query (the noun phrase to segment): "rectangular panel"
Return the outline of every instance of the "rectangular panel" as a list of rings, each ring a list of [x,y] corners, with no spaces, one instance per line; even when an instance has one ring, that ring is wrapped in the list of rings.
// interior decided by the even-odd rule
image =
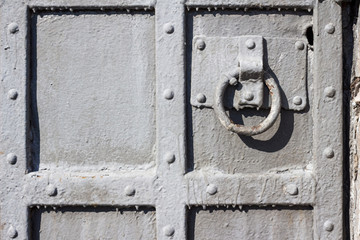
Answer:
[[[191,208],[188,218],[188,224],[189,228],[188,237],[189,240],[196,239],[196,240],[209,239],[251,239],[255,240],[270,239],[291,239],[296,240],[313,239],[312,234],[313,217],[311,207],[293,208],[285,207],[267,208],[245,207],[241,210],[232,208],[221,208],[205,210],[198,208]]]
[[[155,126],[155,66],[154,13],[138,11],[128,15],[126,11],[99,12],[95,11],[83,11],[81,12],[41,12],[32,16],[32,41],[31,118],[31,128],[33,137],[32,148],[32,169],[40,169],[71,166],[101,169],[124,168],[128,166],[141,165],[146,169],[154,164]]]
[[[107,207],[86,208],[72,207],[65,207],[54,210],[50,207],[46,208],[42,207],[40,209],[36,209],[30,211],[31,224],[30,239],[35,240],[40,240],[44,239],[48,240],[67,239],[151,239],[156,239],[156,219],[154,209],[119,209]]]
[[[189,66],[187,70],[188,87],[188,134],[190,138],[188,142],[188,170],[212,169],[231,174],[240,173],[256,173],[279,172],[295,169],[312,169],[312,152],[313,120],[311,111],[312,91],[312,72],[305,66],[313,61],[305,58],[308,54],[311,59],[313,53],[311,41],[307,39],[306,32],[312,22],[312,16],[306,11],[295,12],[289,11],[230,11],[229,10],[209,12],[201,10],[197,12],[193,11],[188,12],[187,29],[187,60]],[[239,53],[234,39],[250,35],[255,35],[264,37],[264,69],[275,79],[282,91],[283,107],[296,109],[300,111],[282,109],[280,115],[273,126],[263,134],[251,137],[239,135],[228,131],[220,122],[213,109],[209,107],[215,102],[214,95],[216,87],[220,81],[221,75],[239,66],[236,60]],[[246,108],[238,111],[231,109],[228,113],[233,123],[248,126],[256,126],[269,114],[268,110],[262,109],[258,110]],[[205,50],[192,49],[197,47],[196,40],[202,36],[205,42]],[[202,107],[195,103],[201,94],[205,94],[205,102]],[[302,102],[294,107],[293,100],[295,96],[302,98]],[[297,49],[296,44],[299,40],[304,43],[302,51]],[[218,48],[210,46],[215,39],[220,40]],[[214,65],[209,67],[205,59],[210,56],[214,56],[207,61]],[[301,64],[296,63],[292,58],[296,58]],[[265,97],[264,105],[268,104]],[[200,55],[194,57],[192,54]]]

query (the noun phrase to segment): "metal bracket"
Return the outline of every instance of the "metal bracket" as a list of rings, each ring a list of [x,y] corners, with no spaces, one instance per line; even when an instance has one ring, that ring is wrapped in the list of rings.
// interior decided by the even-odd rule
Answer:
[[[263,67],[263,38],[260,36],[248,36],[239,38],[239,52],[238,59],[240,71],[239,75],[240,89],[237,89],[234,98],[234,108],[238,110],[243,108],[248,107],[254,108],[255,107],[259,109],[263,103],[263,88],[264,90],[263,75],[264,72]]]

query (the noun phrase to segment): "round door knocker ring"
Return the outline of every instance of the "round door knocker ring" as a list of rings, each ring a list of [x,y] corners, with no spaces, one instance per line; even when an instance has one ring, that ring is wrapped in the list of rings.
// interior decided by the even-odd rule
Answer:
[[[269,115],[259,124],[255,126],[246,126],[239,124],[235,124],[229,117],[225,112],[225,108],[223,102],[225,91],[230,83],[230,79],[224,74],[216,89],[214,109],[216,114],[223,126],[230,131],[242,135],[251,136],[263,133],[267,130],[274,124],[276,120],[279,115],[281,107],[281,100],[279,87],[276,83],[273,78],[269,78],[264,81],[269,90],[271,97],[271,107]]]

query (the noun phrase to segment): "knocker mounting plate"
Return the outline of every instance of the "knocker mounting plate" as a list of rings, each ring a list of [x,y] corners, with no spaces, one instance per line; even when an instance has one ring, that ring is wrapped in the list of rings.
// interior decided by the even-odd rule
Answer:
[[[278,85],[280,89],[281,101],[281,105],[282,109],[299,111],[304,110],[308,102],[306,82],[307,72],[307,49],[306,40],[302,39],[284,38],[278,38],[255,36],[219,37],[195,36],[193,42],[191,76],[191,105],[197,107],[208,107],[212,108],[214,105],[214,90],[222,74],[240,74],[242,79],[238,85],[234,86],[229,86],[224,97],[224,104],[226,109],[233,108],[238,110],[245,107],[262,108],[268,109],[271,105],[271,98],[265,84],[266,80],[272,78]],[[255,43],[251,56],[247,55],[249,48]],[[263,58],[263,63],[258,61]],[[235,69],[240,66],[240,71]],[[261,82],[258,78],[262,78]],[[199,98],[200,95],[204,97]]]

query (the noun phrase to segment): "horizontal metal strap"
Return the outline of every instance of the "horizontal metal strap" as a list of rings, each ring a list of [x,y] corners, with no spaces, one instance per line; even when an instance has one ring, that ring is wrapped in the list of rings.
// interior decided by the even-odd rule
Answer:
[[[73,205],[86,206],[90,205],[105,206],[155,206],[155,199],[153,187],[156,179],[155,174],[144,171],[136,171],[129,173],[73,173],[51,172],[43,172],[31,173],[25,176],[25,183],[24,194],[25,200],[29,206],[34,205],[55,205],[59,206],[64,205]],[[49,184],[57,189],[56,195],[50,196],[48,190]]]
[[[200,172],[196,171],[186,175],[188,197],[187,200],[187,205],[257,205],[263,206],[266,205],[313,205],[315,193],[315,182],[311,172],[301,171],[275,174],[254,174],[244,175],[236,174],[232,175],[208,172]]]

